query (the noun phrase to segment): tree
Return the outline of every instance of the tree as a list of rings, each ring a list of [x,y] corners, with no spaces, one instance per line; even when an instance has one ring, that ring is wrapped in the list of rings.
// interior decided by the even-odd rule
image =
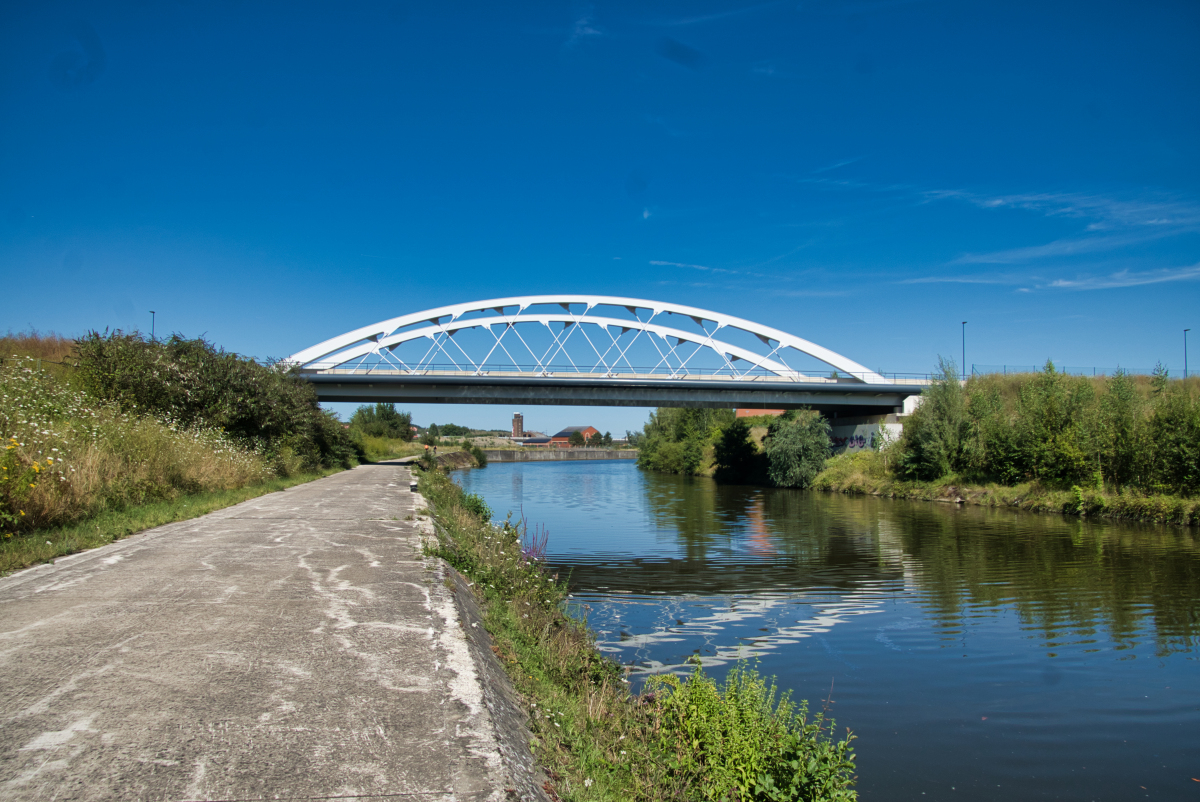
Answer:
[[[745,483],[750,481],[751,476],[756,470],[759,457],[758,450],[750,436],[750,428],[744,419],[737,418],[723,430],[714,447],[713,461],[716,467],[714,477],[718,482],[735,483]]]
[[[815,411],[808,410],[797,413],[788,412],[771,422],[764,442],[768,463],[768,475],[776,486],[805,488],[811,485],[816,476],[823,468],[831,452],[830,428],[828,422]]]
[[[583,434],[578,430],[572,432],[568,438],[568,442],[571,447],[580,447],[586,445],[586,441]]]
[[[603,435],[601,439],[601,444],[605,447],[611,447],[613,444],[613,439],[610,432],[606,431]]]
[[[966,412],[966,395],[956,367],[953,362],[939,358],[939,372],[935,374],[929,387],[922,393],[924,400],[903,428],[900,472],[908,477],[923,480],[935,480],[944,475],[961,470],[965,466],[964,450],[968,437],[969,422]]]
[[[411,413],[397,411],[392,403],[376,403],[378,404],[360,406],[351,417],[350,424],[351,428],[367,436],[400,439],[409,443],[413,438],[411,423]]]

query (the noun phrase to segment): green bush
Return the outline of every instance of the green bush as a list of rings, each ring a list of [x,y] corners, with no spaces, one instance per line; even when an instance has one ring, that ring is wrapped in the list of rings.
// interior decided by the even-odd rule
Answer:
[[[795,706],[786,692],[776,703],[777,689],[754,671],[740,665],[730,670],[722,687],[698,667],[686,682],[673,675],[651,676],[646,686],[659,715],[659,746],[672,757],[672,769],[693,779],[697,797],[708,800],[856,800],[853,788],[855,756],[851,748],[852,734],[839,742],[830,740],[835,725],[821,714],[808,723],[806,702]]]
[[[276,461],[276,469],[285,474],[292,464],[307,470],[338,466],[349,467],[357,457],[354,445],[341,423],[331,414],[320,410],[313,388],[293,373],[226,352],[201,338],[186,339],[174,334],[169,340],[148,340],[136,333],[115,332],[102,334],[92,331],[76,342],[79,356],[78,380],[92,396],[118,404],[122,410],[156,414],[185,427],[204,426],[219,428],[235,439],[259,447]]]
[[[471,494],[463,493],[461,501],[462,506],[471,514],[477,517],[484,522],[490,522],[493,516],[492,511],[482,496],[475,494]]]
[[[832,450],[829,424],[819,413],[809,410],[798,412],[790,411],[772,421],[764,441],[764,448],[768,462],[768,475],[773,484],[782,487],[808,488],[829,459]]]
[[[482,468],[487,466],[488,462],[488,458],[482,449],[477,445],[470,445],[469,450],[476,461],[478,467]]]

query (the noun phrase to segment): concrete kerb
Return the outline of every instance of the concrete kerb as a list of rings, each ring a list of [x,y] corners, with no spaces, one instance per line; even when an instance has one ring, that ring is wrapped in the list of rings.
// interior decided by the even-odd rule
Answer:
[[[537,763],[530,746],[531,734],[528,715],[507,673],[495,654],[493,641],[484,624],[484,616],[469,583],[463,575],[441,558],[429,558],[437,567],[438,582],[434,594],[450,596],[458,614],[454,632],[447,631],[447,637],[465,640],[471,659],[470,667],[463,665],[459,675],[472,670],[475,684],[482,692],[482,701],[488,713],[505,776],[505,790],[510,798],[524,801],[552,802],[544,789],[548,779]],[[436,521],[431,514],[423,523],[428,537],[439,538]],[[419,506],[433,513],[433,504],[419,492],[415,495]]]

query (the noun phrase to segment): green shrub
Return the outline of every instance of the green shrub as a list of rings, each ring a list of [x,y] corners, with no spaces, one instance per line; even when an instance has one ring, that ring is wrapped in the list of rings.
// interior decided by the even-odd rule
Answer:
[[[483,521],[490,522],[493,516],[492,511],[482,496],[475,494],[470,494],[464,493],[461,499],[461,503],[464,509],[481,520]]]
[[[487,466],[488,462],[488,458],[482,449],[477,445],[470,445],[469,450],[476,461],[478,467],[482,468]]]
[[[646,688],[659,716],[659,746],[670,756],[673,770],[693,779],[698,798],[709,800],[853,800],[855,756],[851,748],[852,734],[837,742],[830,740],[835,725],[821,714],[808,723],[806,702],[794,706],[787,692],[776,703],[777,689],[754,671],[739,665],[729,672],[723,685],[719,685],[698,667],[686,682],[671,674],[649,678]]]
[[[798,412],[788,412],[772,421],[764,441],[764,448],[768,462],[768,474],[773,484],[782,487],[806,488],[810,486],[829,458],[832,449],[829,424],[819,413],[809,410]]]
[[[288,462],[297,463],[308,469],[338,466],[349,467],[358,457],[353,442],[338,419],[319,408],[314,389],[295,374],[223,351],[202,338],[186,339],[174,334],[169,340],[147,340],[140,335],[117,332],[102,334],[92,331],[77,342],[79,357],[78,379],[92,396],[118,404],[122,410],[153,413],[187,427],[202,425],[221,429],[237,440],[259,446],[269,455],[278,455],[277,466],[286,472]]]

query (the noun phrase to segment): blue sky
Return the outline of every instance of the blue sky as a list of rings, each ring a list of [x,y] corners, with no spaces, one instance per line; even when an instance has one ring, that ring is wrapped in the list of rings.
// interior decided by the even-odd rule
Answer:
[[[158,311],[159,333],[204,334],[231,351],[280,357],[362,324],[443,304],[501,296],[558,292],[612,294],[675,301],[761,321],[888,371],[928,371],[940,354],[957,357],[966,319],[968,364],[1041,364],[1182,368],[1182,329],[1200,326],[1200,5],[1193,3],[882,2],[417,4],[176,3],[6,3],[0,12],[0,328],[59,331],[149,327],[149,309]],[[644,410],[528,408],[527,424],[544,430],[579,422],[619,431],[641,425]],[[416,408],[417,418],[506,427],[508,407]]]

